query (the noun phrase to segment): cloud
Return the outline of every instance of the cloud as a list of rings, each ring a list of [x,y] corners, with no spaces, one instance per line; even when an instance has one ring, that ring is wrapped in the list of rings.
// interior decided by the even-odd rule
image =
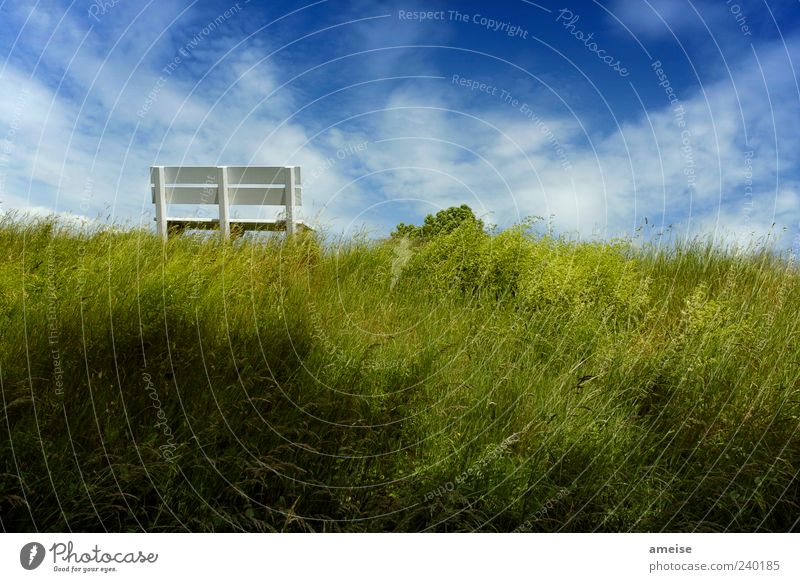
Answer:
[[[178,12],[165,8],[141,15],[142,24],[158,26],[149,34],[136,25],[131,34],[141,46],[125,39],[110,51],[108,35],[120,33],[121,22],[107,14],[109,29],[87,36],[82,14],[69,14],[64,18],[63,48],[46,49],[38,72],[31,76],[30,53],[8,61],[0,77],[0,130],[14,126],[13,153],[1,167],[3,208],[48,208],[89,216],[111,215],[116,219],[135,221],[151,212],[148,167],[155,164],[239,164],[302,165],[305,187],[303,212],[336,230],[368,224],[384,235],[396,224],[465,201],[490,221],[506,226],[528,215],[554,215],[556,228],[585,236],[631,234],[643,222],[680,225],[689,234],[704,228],[743,237],[768,231],[774,222],[796,229],[800,221],[796,153],[800,144],[800,96],[789,58],[798,53],[796,38],[766,43],[730,62],[730,74],[690,91],[677,86],[684,125],[680,128],[675,108],[665,100],[616,127],[597,111],[573,112],[534,91],[524,93],[530,101],[511,106],[496,95],[477,95],[450,82],[449,70],[467,66],[453,54],[439,61],[429,49],[380,51],[365,58],[351,57],[321,70],[306,70],[307,61],[290,62],[269,56],[275,49],[268,38],[255,37],[228,53],[241,36],[234,20],[210,34],[187,56],[179,51],[215,14],[194,14],[177,30],[170,25]],[[622,3],[616,15],[645,34],[660,34],[646,4]],[[379,47],[395,23],[385,21],[376,28],[357,28],[351,43],[360,47]],[[669,3],[650,2],[675,29],[688,30],[696,23]],[[55,19],[41,14],[31,38],[44,38]],[[413,44],[425,35],[417,28],[407,28],[401,41]],[[240,216],[273,212],[239,209]],[[298,46],[292,55],[299,59],[305,54]]]
[[[555,214],[555,224],[561,231],[576,231],[585,236],[632,234],[647,216],[649,224],[674,225],[689,236],[702,232],[742,238],[769,233],[773,222],[795,228],[798,223],[800,209],[793,204],[797,197],[795,156],[800,135],[797,88],[785,53],[796,54],[794,40],[786,48],[776,43],[760,50],[758,58],[742,59],[731,65],[731,78],[718,80],[679,97],[680,114],[667,101],[609,131],[586,131],[597,121],[590,116],[581,119],[545,109],[535,119],[524,115],[519,108],[498,105],[476,109],[466,97],[443,90],[410,83],[388,96],[385,111],[370,117],[371,134],[380,136],[379,144],[366,153],[364,163],[373,187],[364,203],[417,197],[416,212],[423,215],[436,207],[467,201],[480,211],[493,211],[493,219],[504,226],[526,215]]]
[[[69,55],[70,45],[63,52],[48,49],[42,54],[41,67],[32,75],[24,70],[24,63],[9,60],[0,79],[0,92],[9,97],[0,103],[0,127],[15,125],[12,156],[3,171],[3,203],[6,208],[44,208],[50,205],[53,212],[68,210],[99,216],[109,213],[116,220],[131,220],[152,212],[149,194],[149,166],[157,164],[226,164],[317,165],[326,157],[308,142],[305,127],[288,119],[295,107],[292,87],[280,89],[282,75],[273,61],[262,59],[269,50],[255,38],[248,47],[227,56],[216,68],[209,68],[234,43],[221,27],[186,55],[180,51],[190,34],[169,50],[158,49],[156,58],[124,51],[103,56],[103,37],[89,37],[81,50]],[[73,29],[81,13],[65,16],[64,27]],[[200,83],[194,70],[199,67],[208,73]],[[52,79],[49,70],[61,70],[61,81]],[[242,209],[240,215],[251,215],[255,209]],[[81,87],[81,91],[65,90],[67,86]],[[143,60],[137,68],[129,66],[136,60]]]
[[[712,8],[709,3],[702,0],[641,0],[636,1],[624,0],[618,0],[610,6],[610,19],[615,25],[619,20],[631,31],[636,35],[649,40],[660,37],[676,35],[680,38],[686,33],[704,31],[707,23],[719,17],[720,13]]]

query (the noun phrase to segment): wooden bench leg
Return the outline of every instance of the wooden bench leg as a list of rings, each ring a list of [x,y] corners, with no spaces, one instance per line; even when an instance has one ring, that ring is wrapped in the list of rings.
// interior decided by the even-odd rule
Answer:
[[[152,178],[154,183],[155,189],[156,219],[157,227],[157,235],[165,242],[168,237],[168,227],[166,201],[165,170],[163,166],[158,166],[154,168],[156,173]]]

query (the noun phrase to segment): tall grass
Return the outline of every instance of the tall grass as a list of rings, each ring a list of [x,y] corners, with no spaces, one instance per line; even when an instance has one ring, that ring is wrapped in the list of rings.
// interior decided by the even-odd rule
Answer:
[[[625,243],[580,243],[516,228],[494,235],[462,228],[428,242],[349,240],[323,243],[316,235],[260,240],[172,237],[165,246],[147,231],[74,232],[52,220],[5,220],[0,225],[0,377],[3,408],[0,487],[0,526],[9,531],[797,531],[800,512],[800,349],[797,341],[800,299],[797,268],[783,255],[755,248],[740,254],[697,242],[637,250]]]

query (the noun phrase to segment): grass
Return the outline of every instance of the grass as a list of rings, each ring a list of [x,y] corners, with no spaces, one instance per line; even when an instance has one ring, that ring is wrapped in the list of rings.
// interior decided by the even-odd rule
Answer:
[[[0,225],[0,377],[2,396],[0,526],[13,531],[798,531],[800,513],[800,348],[797,339],[800,308],[800,276],[791,259],[763,248],[737,254],[699,241],[639,249],[625,243],[580,243],[515,228],[494,235],[459,229],[428,242],[352,240],[323,244],[318,236],[227,242],[175,236],[164,247],[151,233],[135,230],[76,233],[53,221],[5,218]]]

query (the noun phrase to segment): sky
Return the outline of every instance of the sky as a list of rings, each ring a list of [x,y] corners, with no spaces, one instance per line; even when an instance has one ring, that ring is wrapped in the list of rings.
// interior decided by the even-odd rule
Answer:
[[[327,232],[386,236],[398,222],[420,223],[425,215],[453,205],[469,204],[485,221],[502,229],[531,216],[544,216],[557,231],[587,239],[675,234],[741,241],[776,239],[781,246],[800,253],[800,0],[427,1],[320,0],[315,2],[124,0],[0,2],[0,210],[62,215],[66,220],[154,227],[149,168],[154,165],[301,165],[304,220]],[[274,217],[275,208],[236,207],[233,215]],[[170,216],[189,215],[189,209],[170,207]]]

